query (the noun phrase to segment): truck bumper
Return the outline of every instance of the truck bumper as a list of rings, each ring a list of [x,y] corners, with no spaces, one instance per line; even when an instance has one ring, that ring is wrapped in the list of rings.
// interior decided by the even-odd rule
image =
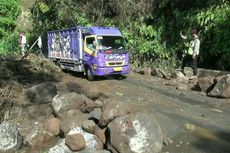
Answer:
[[[128,74],[131,70],[131,68],[129,64],[128,66],[116,67],[102,67],[104,68],[100,67],[98,68],[93,71],[93,74],[97,76],[103,76],[117,74]]]

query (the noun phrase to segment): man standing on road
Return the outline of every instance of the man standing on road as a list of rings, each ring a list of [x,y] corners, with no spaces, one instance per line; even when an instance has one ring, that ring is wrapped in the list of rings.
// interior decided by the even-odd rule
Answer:
[[[21,49],[21,53],[23,57],[25,55],[27,40],[26,39],[25,32],[21,32],[19,36],[19,44]]]
[[[182,73],[186,74],[184,72],[184,68],[187,64],[188,65],[193,69],[193,76],[190,78],[197,78],[197,72],[198,74],[197,68],[197,64],[199,52],[200,46],[200,41],[198,37],[198,34],[196,29],[193,29],[191,32],[192,39],[190,43],[189,44],[188,49],[184,58],[183,59],[181,69],[182,67]],[[181,38],[186,40],[188,38],[182,34],[182,31],[180,31],[180,34]]]

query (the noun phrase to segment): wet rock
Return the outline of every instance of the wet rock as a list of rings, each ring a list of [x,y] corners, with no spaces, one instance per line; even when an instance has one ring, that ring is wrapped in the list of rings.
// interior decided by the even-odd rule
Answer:
[[[57,89],[55,85],[51,83],[41,83],[43,84],[36,85],[30,88],[26,91],[26,93],[28,97],[32,103],[46,103],[51,102],[54,96],[57,95]]]
[[[160,128],[159,124],[153,115],[147,114],[130,114],[128,115],[120,116],[110,123],[108,126],[110,133],[110,143],[109,147],[115,150],[120,153],[158,153],[161,151],[163,143],[163,139],[162,132]]]
[[[97,108],[95,109],[91,112],[90,113],[91,118],[98,120],[101,118],[102,112],[101,108]]]
[[[201,77],[203,78],[199,78],[197,84],[201,90],[202,91],[207,93],[211,91],[213,89],[214,85],[214,77]]]
[[[27,146],[29,146],[31,148],[39,148],[43,147],[49,143],[51,142],[54,137],[55,136],[41,127],[35,127],[24,139],[23,143]]]
[[[63,113],[71,109],[76,109],[82,112],[89,112],[94,110],[94,108],[102,107],[99,104],[93,101],[86,97],[87,96],[81,95],[73,92],[71,93],[70,93],[58,95],[53,98],[52,105],[54,112],[58,117],[61,117]]]
[[[7,122],[4,122],[0,124],[0,152],[14,151],[20,148],[22,144],[22,139],[16,127],[11,124]]]
[[[78,151],[82,150],[86,147],[86,143],[84,138],[82,134],[69,134],[66,136],[65,143],[72,151]]]
[[[230,74],[229,74],[225,76],[217,82],[213,89],[207,94],[210,96],[224,98],[230,98]]]
[[[59,136],[60,130],[60,121],[61,123],[60,119],[58,119],[53,117],[51,118],[50,118],[46,121],[44,125],[48,132],[52,133],[52,134],[57,136],[58,134]]]
[[[85,120],[84,122],[83,120],[82,126],[83,130],[89,133],[92,133],[92,135],[96,126],[95,122],[92,120]]]
[[[108,125],[109,121],[110,122],[117,117],[122,115],[129,114],[133,111],[130,110],[132,110],[130,106],[124,103],[120,102],[112,102],[114,101],[110,102],[104,105],[105,106],[101,109],[103,110],[102,115],[99,121],[99,125],[103,127]]]
[[[88,114],[84,114],[80,112],[79,112],[76,110],[70,110],[63,116],[66,116],[62,118],[64,119],[61,119],[61,130],[65,135],[68,134],[71,129],[77,127],[82,127],[83,123],[83,122],[88,120],[89,116]]]

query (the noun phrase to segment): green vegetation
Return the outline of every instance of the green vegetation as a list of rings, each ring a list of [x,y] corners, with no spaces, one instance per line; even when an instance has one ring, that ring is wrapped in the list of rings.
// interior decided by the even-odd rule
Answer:
[[[191,29],[195,27],[200,31],[201,45],[200,66],[205,67],[226,70],[230,70],[230,33],[229,29],[230,25],[230,4],[229,0],[193,0],[189,1],[181,0],[129,0],[125,1],[121,0],[69,0],[36,0],[31,10],[33,20],[34,30],[30,34],[32,40],[34,35],[35,37],[42,33],[45,38],[46,31],[79,25],[86,26],[92,25],[103,26],[115,26],[120,28],[128,41],[128,45],[132,54],[132,63],[137,66],[156,66],[169,65],[175,67],[179,65],[184,48],[183,43],[179,36],[180,29],[189,36]],[[0,5],[1,9],[0,30],[0,55],[6,55],[15,51],[16,41],[15,22],[20,10],[19,0],[1,0]]]
[[[11,52],[16,50],[17,42],[17,35],[14,30],[15,30],[16,26],[16,20],[18,16],[20,13],[20,0],[0,0],[0,55],[7,55],[12,54],[15,52]]]

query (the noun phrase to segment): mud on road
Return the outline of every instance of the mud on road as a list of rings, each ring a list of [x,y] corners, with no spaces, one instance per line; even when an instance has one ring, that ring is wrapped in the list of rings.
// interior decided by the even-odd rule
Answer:
[[[201,93],[196,91],[186,90],[177,90],[174,86],[165,86],[165,80],[153,77],[140,75],[132,73],[126,77],[117,79],[112,77],[99,79],[93,82],[88,82],[85,78],[77,77],[74,75],[66,75],[60,85],[62,91],[78,91],[79,86],[88,86],[97,85],[103,94],[110,99],[132,104],[136,106],[138,112],[143,112],[155,115],[161,126],[164,136],[164,146],[162,152],[165,153],[230,153],[230,101],[226,100],[208,97]]]

